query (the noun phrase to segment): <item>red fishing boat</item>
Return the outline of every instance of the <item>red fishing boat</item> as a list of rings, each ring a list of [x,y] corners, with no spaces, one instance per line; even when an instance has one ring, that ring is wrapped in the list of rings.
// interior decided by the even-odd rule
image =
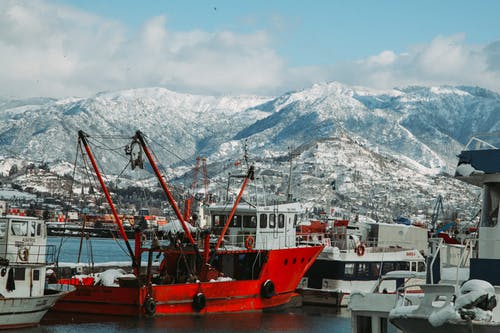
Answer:
[[[79,131],[79,147],[84,151],[96,174],[132,260],[133,275],[118,279],[118,286],[95,285],[92,277],[85,279],[69,279],[64,281],[75,286],[77,290],[57,302],[54,311],[135,316],[148,316],[174,314],[198,314],[224,312],[257,311],[285,306],[296,294],[295,290],[302,277],[322,250],[323,246],[309,246],[297,245],[295,232],[299,211],[297,203],[266,206],[257,206],[240,203],[243,192],[249,181],[253,180],[254,169],[250,167],[233,206],[210,206],[210,228],[200,233],[194,231],[179,210],[169,189],[157,166],[142,134],[138,131],[133,139],[133,144],[138,143],[145,154],[165,193],[183,231],[169,234],[169,240],[164,243],[157,239],[145,240],[143,231],[136,229],[134,250],[130,245],[113,202],[99,171],[88,143],[88,135]],[[163,258],[158,268],[152,265],[153,258]],[[147,257],[147,267],[140,267],[143,257]]]

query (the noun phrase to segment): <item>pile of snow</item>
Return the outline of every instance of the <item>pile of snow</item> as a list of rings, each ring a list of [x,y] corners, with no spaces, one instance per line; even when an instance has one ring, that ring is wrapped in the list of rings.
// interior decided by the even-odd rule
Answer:
[[[162,226],[159,226],[159,231],[162,231],[168,234],[183,234],[184,230],[180,221],[178,220],[174,220]],[[196,232],[197,228],[186,222],[186,225],[188,229],[191,233]]]
[[[124,277],[134,277],[136,276],[132,274],[128,274],[122,269],[109,269],[107,270],[96,274],[94,282],[95,285],[112,286],[119,286],[119,284],[118,279]]]
[[[450,321],[456,321],[461,319],[460,315],[454,306],[450,303],[447,304],[447,305],[434,312],[429,316],[428,320],[431,325],[435,327],[438,327],[444,324],[445,322]]]
[[[431,313],[428,318],[429,323],[434,327],[438,327],[448,322],[455,322],[463,320],[470,321],[470,320],[488,322],[492,321],[492,310],[496,307],[497,303],[495,289],[488,281],[474,279],[465,282],[460,289],[454,302],[450,302],[445,304]],[[423,302],[421,305],[402,306],[396,307],[389,314],[390,318],[400,317],[404,318],[421,317],[422,311],[426,312],[427,308],[420,308],[427,303]]]
[[[460,164],[456,169],[456,175],[466,177],[473,175],[480,174],[484,174],[484,171],[480,170],[476,170],[471,164],[463,163],[465,164]]]
[[[220,276],[216,279],[211,279],[210,282],[220,282],[230,281],[234,280],[230,277],[222,276]]]

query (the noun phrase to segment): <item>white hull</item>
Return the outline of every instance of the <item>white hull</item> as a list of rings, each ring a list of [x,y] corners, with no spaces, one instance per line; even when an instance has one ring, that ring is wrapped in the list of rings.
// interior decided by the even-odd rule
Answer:
[[[337,248],[329,246],[325,248],[311,268],[304,276],[298,287],[299,292],[303,294],[303,302],[311,304],[322,304],[335,306],[348,306],[351,292],[360,292],[367,293],[372,291],[379,281],[380,275],[390,271],[400,270],[417,271],[419,264],[424,264],[424,258],[416,249],[400,249],[368,247],[361,252],[354,252],[354,250],[342,251]],[[382,282],[380,290],[385,289],[389,292],[395,292],[397,288],[396,280],[387,280]]]
[[[4,298],[0,298],[0,329],[4,329],[36,326],[49,309],[54,305],[57,300],[69,292],[73,290],[61,291],[58,286],[51,286],[50,290],[54,290],[53,294],[35,297]]]

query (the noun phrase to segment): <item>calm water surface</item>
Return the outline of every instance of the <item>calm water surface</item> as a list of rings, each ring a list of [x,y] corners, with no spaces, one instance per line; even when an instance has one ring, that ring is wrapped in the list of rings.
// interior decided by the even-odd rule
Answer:
[[[338,312],[325,307],[303,307],[277,312],[256,312],[240,314],[215,314],[199,316],[160,316],[153,318],[143,319],[101,316],[79,315],[71,315],[49,312],[42,321],[39,327],[30,329],[24,332],[104,332],[108,333],[119,332],[245,332],[319,332],[351,333],[349,311],[345,309]]]
[[[76,314],[65,314],[49,312],[42,321],[39,327],[23,330],[16,330],[15,332],[62,332],[66,333],[77,332],[104,332],[108,333],[121,332],[251,332],[321,332],[350,333],[350,312],[346,309],[338,310],[330,307],[319,307],[306,306],[273,312],[257,312],[238,314],[214,314],[199,316],[160,316],[153,318],[144,319]],[[91,254],[95,263],[110,261],[129,261],[123,242],[110,239],[94,239],[80,243],[80,238],[65,238],[62,243],[60,237],[49,237],[48,243],[62,248],[59,257],[59,262],[76,262],[80,248],[83,250],[79,260],[84,263],[89,262],[89,254]]]

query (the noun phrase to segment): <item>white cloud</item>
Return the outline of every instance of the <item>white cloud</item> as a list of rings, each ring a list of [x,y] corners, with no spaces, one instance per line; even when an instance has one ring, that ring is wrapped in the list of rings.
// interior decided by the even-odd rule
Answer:
[[[435,38],[428,44],[414,45],[400,55],[388,50],[382,52],[378,55],[355,61],[334,65],[328,69],[325,80],[334,80],[350,84],[381,88],[403,87],[409,85],[475,85],[499,91],[500,81],[500,63],[498,56],[500,48],[498,41],[486,46],[466,44],[464,34],[449,36],[439,36]]]
[[[29,1],[2,0],[0,4],[0,95],[25,96],[44,96],[59,97],[72,95],[85,96],[101,91],[153,86],[161,86],[180,91],[211,94],[277,94],[289,90],[304,88],[318,82],[334,81],[377,88],[387,88],[415,85],[468,84],[497,90],[500,85],[500,41],[486,46],[465,44],[465,35],[439,36],[427,44],[413,45],[402,53],[387,49],[367,58],[328,66],[286,67],[286,62],[277,52],[271,32],[259,31],[243,34],[222,30],[211,33],[199,30],[168,31],[168,16],[153,17],[138,31],[129,31],[119,22],[109,20],[69,7],[43,0]],[[278,18],[274,18],[275,25],[287,28]]]
[[[393,63],[397,58],[396,54],[392,51],[383,51],[377,55],[369,57],[366,61],[362,61],[368,64],[373,64],[371,65],[378,66],[389,65]]]
[[[22,2],[5,0],[0,3],[0,74],[0,90],[2,95],[24,96],[66,96],[70,95],[85,96],[100,91],[149,86],[164,86],[182,91],[216,94],[221,93],[264,93],[281,85],[283,74],[283,61],[275,52],[266,33],[261,31],[248,34],[237,34],[230,31],[220,31],[212,33],[197,30],[184,32],[167,31],[167,18],[163,16],[153,17],[136,33],[127,31],[120,23],[106,20],[74,9],[45,1]]]

